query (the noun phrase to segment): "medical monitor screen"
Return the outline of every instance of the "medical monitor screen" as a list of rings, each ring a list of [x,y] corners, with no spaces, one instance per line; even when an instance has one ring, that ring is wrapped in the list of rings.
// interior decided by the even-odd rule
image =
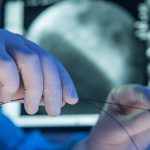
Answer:
[[[147,85],[148,82],[146,69],[147,67],[147,60],[145,54],[146,48],[145,43],[135,36],[135,22],[137,19],[137,9],[140,2],[136,1],[133,7],[133,3],[128,0],[128,3],[118,1],[98,0],[29,0],[23,1],[5,1],[5,28],[13,32],[16,32],[23,35],[36,43],[58,58],[68,71],[73,80],[79,96],[79,103],[73,106],[67,105],[63,107],[61,116],[88,116],[98,114],[105,104],[110,90],[115,87],[126,84],[138,84]],[[25,112],[24,107],[20,105],[20,116],[25,117],[29,116]],[[35,115],[42,116],[46,115],[44,107],[40,107],[39,112]]]

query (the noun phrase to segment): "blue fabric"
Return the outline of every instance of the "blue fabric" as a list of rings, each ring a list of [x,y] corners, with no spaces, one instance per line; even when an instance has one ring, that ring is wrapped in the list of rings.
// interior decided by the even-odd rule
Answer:
[[[0,111],[0,149],[7,150],[12,150],[17,144],[24,136],[24,134],[22,130],[18,128]]]
[[[150,150],[150,144],[147,149],[145,150]]]
[[[86,138],[87,135],[85,134],[79,134],[75,136],[71,139],[62,144],[58,143],[55,143],[51,141],[48,141],[39,131],[35,131],[27,134],[20,128],[16,127],[0,110],[0,150],[71,150],[72,147],[81,140],[85,138]]]

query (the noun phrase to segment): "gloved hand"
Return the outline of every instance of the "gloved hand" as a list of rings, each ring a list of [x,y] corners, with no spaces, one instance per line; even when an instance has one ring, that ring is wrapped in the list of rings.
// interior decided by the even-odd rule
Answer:
[[[77,93],[73,83],[69,75],[61,63],[54,56],[37,45],[21,36],[2,29],[0,29],[0,101],[5,103],[9,102],[14,99],[24,98],[23,102],[24,102],[25,109],[28,114],[35,114],[38,110],[39,105],[43,98],[44,105],[49,116],[56,116],[60,114],[61,108],[65,103],[72,104],[77,103],[78,99]]]
[[[118,88],[114,89],[109,96],[108,101],[108,102],[105,106],[96,125],[92,130],[88,138],[77,145],[74,149],[75,150],[146,150],[150,144],[150,112],[148,111],[150,107],[150,89],[146,87],[138,85],[128,85]]]

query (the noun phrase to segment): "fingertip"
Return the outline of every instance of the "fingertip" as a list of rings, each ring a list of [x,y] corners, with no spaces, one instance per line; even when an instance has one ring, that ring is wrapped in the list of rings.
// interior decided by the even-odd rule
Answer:
[[[72,98],[71,96],[72,100],[72,104],[76,104],[79,100],[78,94],[77,93],[75,87],[74,88],[74,89],[72,93]]]
[[[34,105],[33,107],[30,103],[30,105],[25,103],[24,106],[25,110],[27,114],[32,115],[36,114],[38,112],[38,108],[40,107]]]
[[[71,105],[73,105],[77,103],[79,99],[78,96],[78,94],[77,94],[75,86],[72,79],[71,78],[69,74],[61,63],[56,59],[56,61],[60,75],[60,79],[61,79],[62,86],[63,100],[67,103]]]
[[[66,98],[67,103],[71,105],[74,105],[78,103],[79,99],[78,98],[74,98],[70,97],[71,98]]]
[[[37,110],[32,109],[28,108],[25,108],[26,113],[30,115],[33,115],[37,113],[39,111]]]
[[[54,108],[52,109],[46,109],[47,114],[52,117],[56,117],[60,115],[61,113],[61,109],[59,108]]]
[[[71,105],[72,105],[76,104],[79,100],[78,95],[75,89],[71,92],[70,93],[66,92],[70,90],[67,90],[64,94],[64,101]]]

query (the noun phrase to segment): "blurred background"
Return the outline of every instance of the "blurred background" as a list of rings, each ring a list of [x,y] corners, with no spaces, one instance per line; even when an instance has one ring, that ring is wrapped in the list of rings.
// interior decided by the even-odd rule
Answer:
[[[87,132],[96,121],[101,108],[103,107],[107,98],[108,94],[113,87],[129,83],[139,83],[143,85],[148,85],[149,70],[148,59],[150,55],[149,44],[149,14],[150,0],[134,0],[134,2],[130,0],[50,0],[0,0],[0,26],[13,32],[21,34],[38,44],[57,57],[67,69],[73,80],[77,89],[80,100],[78,104],[74,106],[67,105],[63,108],[61,117],[53,118],[47,116],[43,107],[41,107],[38,113],[33,116],[29,116],[26,114],[22,105],[17,103],[4,105],[2,108],[3,112],[13,120],[17,125],[22,127],[27,130],[34,128],[38,128],[46,134],[50,131],[58,132],[58,131],[70,133],[82,131]]]

